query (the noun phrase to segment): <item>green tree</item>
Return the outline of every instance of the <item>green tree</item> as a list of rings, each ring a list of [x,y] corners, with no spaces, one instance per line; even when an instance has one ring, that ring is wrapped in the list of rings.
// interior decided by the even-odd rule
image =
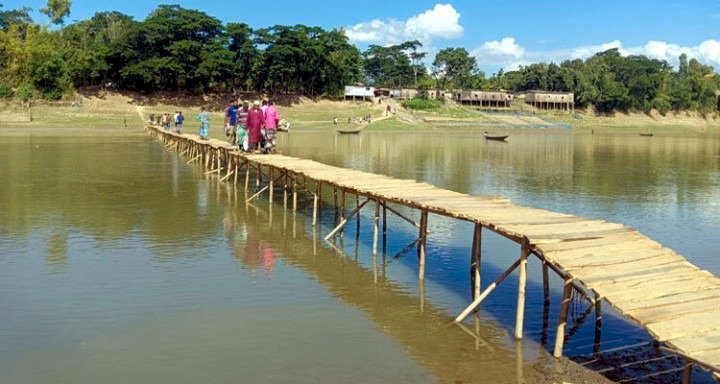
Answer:
[[[465,48],[445,48],[438,52],[433,63],[433,73],[439,88],[453,87],[460,88],[469,88],[473,85],[471,80],[473,75],[478,72],[476,59],[469,54]]]
[[[51,23],[56,24],[62,24],[65,18],[70,14],[70,10],[72,2],[71,0],[48,0],[46,7],[41,8],[40,12],[48,16]]]

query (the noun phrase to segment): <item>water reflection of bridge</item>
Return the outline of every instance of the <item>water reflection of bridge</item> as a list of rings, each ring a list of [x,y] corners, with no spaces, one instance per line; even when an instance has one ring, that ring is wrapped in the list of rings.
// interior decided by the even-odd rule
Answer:
[[[420,280],[420,298],[408,292],[404,287],[385,278],[382,270],[388,258],[373,254],[372,270],[364,266],[357,260],[358,254],[349,255],[339,248],[322,243],[316,227],[310,226],[306,220],[299,220],[288,210],[261,207],[235,200],[234,191],[230,193],[229,203],[238,214],[226,219],[226,227],[243,228],[239,231],[226,231],[228,242],[240,244],[246,239],[252,239],[250,247],[239,248],[233,253],[242,267],[267,271],[267,261],[259,262],[270,257],[301,269],[345,304],[359,309],[385,333],[397,340],[409,354],[432,374],[445,382],[482,383],[497,382],[507,383],[516,382],[548,383],[563,382],[563,373],[569,369],[567,360],[555,361],[543,352],[536,361],[529,364],[524,359],[522,342],[509,343],[504,329],[493,321],[474,315],[471,324],[454,324],[453,319],[426,299],[424,295],[424,281]],[[605,382],[601,376],[587,372],[580,374],[594,382]],[[235,241],[235,236],[241,236],[241,241]]]
[[[177,135],[149,126],[151,133],[159,136],[166,147],[188,155],[190,162],[198,160],[210,169],[207,173],[219,173],[221,181],[230,180],[237,183],[240,172],[244,171],[245,191],[249,187],[251,172],[255,178],[256,193],[248,202],[267,190],[271,204],[276,190],[283,192],[283,204],[287,208],[291,196],[293,212],[297,209],[298,193],[304,192],[313,197],[313,226],[317,222],[318,210],[324,190],[333,189],[334,204],[341,217],[340,223],[325,237],[326,241],[342,231],[344,225],[366,205],[374,205],[374,228],[373,253],[377,253],[381,213],[384,228],[387,211],[394,213],[419,228],[418,255],[420,281],[424,276],[428,217],[431,213],[475,223],[470,268],[473,279],[473,301],[455,320],[459,323],[475,310],[486,297],[515,270],[519,271],[515,337],[522,339],[523,330],[528,257],[535,255],[542,261],[544,296],[549,303],[549,270],[554,270],[564,281],[562,303],[557,324],[554,356],[562,355],[569,306],[572,292],[580,292],[594,305],[596,329],[601,330],[601,302],[608,302],[622,315],[649,331],[657,341],[665,343],[669,350],[686,358],[685,381],[689,381],[693,364],[714,371],[720,371],[720,346],[716,341],[720,328],[719,305],[720,279],[692,265],[675,252],[623,225],[515,205],[498,196],[471,196],[412,181],[330,166],[312,161],[277,155],[245,155],[226,147],[224,142],[216,140],[203,141],[189,135]],[[520,244],[520,255],[498,278],[481,291],[480,272],[483,229],[490,230]],[[420,210],[419,224],[392,208],[391,203]],[[355,195],[355,209],[346,215],[346,194]]]

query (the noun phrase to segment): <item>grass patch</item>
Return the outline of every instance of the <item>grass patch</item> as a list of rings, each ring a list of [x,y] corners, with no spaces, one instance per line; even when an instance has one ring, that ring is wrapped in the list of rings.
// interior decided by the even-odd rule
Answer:
[[[444,104],[444,100],[416,99],[403,100],[402,105],[404,108],[423,111],[432,111],[440,109]]]

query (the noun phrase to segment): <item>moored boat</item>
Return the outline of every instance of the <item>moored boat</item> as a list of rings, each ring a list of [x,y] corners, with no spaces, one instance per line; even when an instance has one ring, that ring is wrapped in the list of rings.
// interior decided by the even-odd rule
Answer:
[[[484,139],[487,140],[504,141],[510,136],[508,135],[492,134],[488,134],[486,131],[484,134]]]
[[[339,129],[336,131],[340,134],[358,134],[361,132],[362,128],[356,128],[354,129]]]

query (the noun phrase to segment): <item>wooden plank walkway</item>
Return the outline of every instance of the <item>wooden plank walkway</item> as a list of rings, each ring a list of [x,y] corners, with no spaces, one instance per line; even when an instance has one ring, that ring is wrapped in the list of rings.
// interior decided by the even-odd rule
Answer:
[[[572,287],[579,287],[591,296],[599,316],[601,301],[608,303],[619,313],[647,330],[656,340],[693,363],[713,372],[720,372],[720,278],[695,266],[669,248],[624,225],[516,205],[502,196],[473,196],[436,187],[430,184],[332,166],[309,160],[274,154],[268,155],[245,154],[226,147],[227,143],[217,140],[201,140],[195,135],[178,135],[153,127],[147,127],[152,134],[160,136],[168,148],[174,146],[180,152],[183,147],[192,155],[193,148],[201,148],[200,156],[211,156],[206,165],[217,164],[218,173],[225,163],[227,172],[239,172],[238,164],[246,166],[246,179],[253,168],[262,177],[261,167],[268,169],[272,183],[273,171],[290,178],[294,186],[297,179],[310,180],[319,185],[324,184],[375,202],[375,238],[377,243],[378,209],[393,203],[420,210],[421,279],[424,271],[424,244],[428,213],[465,220],[477,224],[473,244],[473,259],[476,281],[474,301],[457,320],[462,321],[514,268],[520,271],[516,337],[521,339],[524,308],[525,272],[528,255],[534,254],[565,280],[555,350],[556,357],[561,354],[568,306]],[[518,260],[481,294],[479,278],[480,258],[480,231],[484,227],[520,244],[521,250]],[[286,178],[281,186],[287,194],[288,183]],[[547,276],[544,283],[547,292]]]

